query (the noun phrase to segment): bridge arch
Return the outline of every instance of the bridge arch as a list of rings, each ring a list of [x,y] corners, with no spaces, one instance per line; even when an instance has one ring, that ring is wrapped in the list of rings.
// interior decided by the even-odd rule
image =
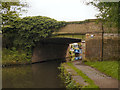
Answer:
[[[81,39],[66,38],[49,38],[41,40],[39,43],[37,43],[33,50],[32,62],[34,63],[37,62],[47,61],[47,60],[62,59],[68,57],[68,51],[69,45],[70,43],[81,42]]]

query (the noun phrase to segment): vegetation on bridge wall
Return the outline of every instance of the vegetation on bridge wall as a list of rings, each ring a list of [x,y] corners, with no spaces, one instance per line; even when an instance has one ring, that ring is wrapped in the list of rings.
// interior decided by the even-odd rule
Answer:
[[[9,45],[12,40],[13,42],[14,40],[13,45],[14,43],[13,47],[14,45],[19,46],[29,48],[35,45],[35,42],[39,42],[41,39],[42,38],[47,38],[51,36],[53,34],[51,33],[57,30],[61,27],[65,25],[65,23],[63,22],[59,22],[55,20],[48,17],[36,16],[32,17],[26,17],[22,19],[18,18],[20,19],[13,20],[15,21],[11,24],[11,26],[7,28],[3,28],[3,36],[4,42],[6,38],[7,39],[6,42],[11,41],[9,43]],[[10,39],[11,37],[11,40]]]
[[[58,30],[59,28],[64,26],[66,25],[65,22],[59,21],[54,20],[56,19],[52,19],[48,17],[39,16],[36,16],[32,17],[27,17],[20,19],[22,18],[18,18],[11,23],[8,27],[4,27],[2,28],[3,36],[2,34],[3,40],[3,48],[11,49],[11,51],[13,47],[14,48],[17,50],[22,50],[26,52],[27,52],[27,56],[31,55],[32,51],[32,49],[38,41],[39,42],[41,39],[46,38],[52,37],[51,36],[53,32]],[[31,57],[28,59],[31,60]],[[3,55],[5,54],[4,52]]]
[[[81,39],[85,40],[85,35],[73,34],[59,34],[51,36],[54,38],[55,36],[55,38],[59,37],[64,38],[70,38]]]

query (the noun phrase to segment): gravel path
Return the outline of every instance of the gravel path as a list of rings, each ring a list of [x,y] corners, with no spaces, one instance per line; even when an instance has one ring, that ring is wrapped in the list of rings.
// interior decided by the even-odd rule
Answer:
[[[102,73],[89,66],[84,65],[79,62],[75,62],[72,64],[75,64],[73,65],[79,69],[90,78],[95,82],[95,84],[99,86],[99,88],[118,88],[118,80],[117,80],[105,75],[105,74]]]

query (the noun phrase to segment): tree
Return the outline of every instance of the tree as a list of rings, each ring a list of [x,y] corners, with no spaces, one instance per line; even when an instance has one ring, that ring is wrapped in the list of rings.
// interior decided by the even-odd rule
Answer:
[[[14,39],[16,36],[17,31],[13,28],[12,29],[11,25],[15,19],[19,18],[21,12],[25,12],[25,10],[26,12],[25,7],[28,7],[28,4],[25,2],[23,2],[19,0],[16,1],[18,2],[1,2],[0,4],[0,8],[1,6],[0,10],[2,14],[0,17],[2,18],[2,22],[1,20],[3,27],[2,26],[2,31],[3,35],[2,33],[3,41],[3,47],[9,48],[13,46],[13,42],[11,42],[15,40]]]
[[[120,15],[119,14],[119,2],[101,2],[98,0],[93,0],[93,2],[90,2],[86,4],[91,4],[97,8],[100,13],[97,15],[96,16],[99,20],[103,22],[103,24],[107,25],[109,27],[118,27],[118,23]]]
[[[1,6],[0,10],[2,14],[2,22],[3,26],[6,25],[10,25],[8,24],[12,23],[12,21],[19,17],[21,14],[20,13],[27,10],[24,9],[24,7],[28,7],[28,4],[26,2],[22,2],[19,0],[17,1],[19,2],[1,2],[0,5]]]
[[[65,23],[63,22],[59,22],[54,19],[52,19],[48,17],[39,16],[36,16],[32,17],[26,17],[22,19],[19,18],[15,20],[13,24],[12,23],[12,28],[14,28],[14,31],[17,31],[16,35],[17,33],[16,40],[14,42],[16,46],[21,46],[26,48],[27,49],[32,49],[30,48],[34,46],[37,41],[38,43],[41,39],[46,38],[47,38],[51,37],[52,33],[53,32],[59,29],[60,27],[65,26]]]
[[[107,26],[109,28],[109,32],[112,32],[112,33],[117,31],[117,33],[119,32],[117,30],[115,30],[112,32],[112,30],[110,30],[111,27],[113,28],[114,27],[114,29],[119,27],[118,26],[119,26],[119,18],[120,18],[120,14],[119,14],[119,2],[100,2],[99,0],[93,0],[93,2],[89,2],[88,4],[91,4],[96,7],[98,10],[99,11],[99,14],[98,15],[96,15],[99,21],[102,22],[102,44],[101,44],[101,61],[103,61],[104,60],[104,57],[103,57],[103,51],[104,51],[104,33],[105,32],[103,28],[103,26]],[[109,27],[110,27],[110,28]]]

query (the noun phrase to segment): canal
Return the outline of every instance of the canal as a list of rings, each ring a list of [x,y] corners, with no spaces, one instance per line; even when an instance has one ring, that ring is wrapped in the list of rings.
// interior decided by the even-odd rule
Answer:
[[[2,88],[63,88],[65,87],[62,81],[59,77],[58,74],[59,76],[60,70],[59,72],[58,68],[60,65],[61,61],[50,61],[48,62],[40,63],[29,65],[20,66],[14,67],[7,67],[2,69]]]

